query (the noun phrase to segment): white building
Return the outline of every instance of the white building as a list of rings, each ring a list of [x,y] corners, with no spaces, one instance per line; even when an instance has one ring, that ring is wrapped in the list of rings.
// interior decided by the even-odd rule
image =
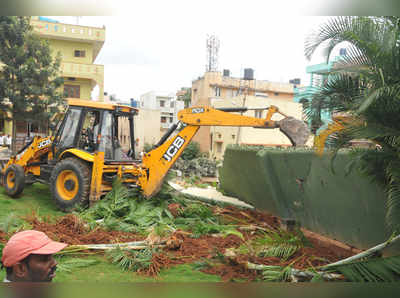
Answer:
[[[160,127],[161,131],[168,129],[172,124],[177,123],[177,114],[180,110],[184,109],[184,102],[176,100],[176,96],[172,93],[168,94],[151,91],[140,96],[139,105],[139,109],[160,110]]]

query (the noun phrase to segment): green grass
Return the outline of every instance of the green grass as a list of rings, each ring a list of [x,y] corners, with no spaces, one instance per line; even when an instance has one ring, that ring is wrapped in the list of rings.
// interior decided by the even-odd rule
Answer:
[[[16,215],[24,215],[28,214],[33,211],[42,216],[48,215],[61,216],[66,214],[58,210],[55,204],[52,200],[50,195],[49,186],[37,183],[36,183],[32,185],[25,188],[23,192],[19,197],[15,199],[8,196],[5,192],[3,187],[0,187],[0,218],[8,215],[12,212]]]
[[[123,271],[116,265],[111,264],[104,256],[99,255],[87,257],[91,259],[97,260],[100,262],[89,267],[72,269],[71,272],[63,272],[59,271],[53,281],[58,282],[116,282],[120,283],[129,282],[205,282],[217,282],[221,281],[219,276],[207,274],[196,270],[192,264],[187,264],[179,265],[166,269],[161,270],[160,274],[156,278],[151,277],[141,276],[134,272]],[[0,272],[0,281],[5,277],[5,269]],[[66,259],[71,257],[63,257]]]

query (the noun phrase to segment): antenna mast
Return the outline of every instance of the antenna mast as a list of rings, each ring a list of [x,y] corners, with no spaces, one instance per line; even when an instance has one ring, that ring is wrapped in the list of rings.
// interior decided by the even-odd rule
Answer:
[[[215,35],[207,35],[206,48],[207,57],[206,55],[207,62],[206,67],[206,72],[208,72],[217,71],[218,67],[218,54],[219,50],[220,42],[217,36]]]

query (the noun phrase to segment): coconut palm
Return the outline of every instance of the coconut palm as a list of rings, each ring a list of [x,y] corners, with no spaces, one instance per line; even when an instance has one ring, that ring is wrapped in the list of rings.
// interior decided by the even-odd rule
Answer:
[[[332,113],[345,112],[350,116],[351,121],[345,124],[345,128],[331,136],[329,142],[335,152],[341,148],[348,146],[350,140],[357,139],[367,139],[377,144],[379,149],[362,150],[358,149],[352,149],[353,161],[357,161],[362,171],[374,180],[383,185],[387,195],[387,212],[386,219],[389,227],[400,233],[400,74],[400,17],[337,17],[329,20],[308,36],[305,43],[305,55],[309,60],[316,50],[323,47],[327,62],[336,47],[346,41],[347,54],[343,56],[335,64],[334,71],[323,84],[316,85],[311,92],[303,99],[306,112],[310,119],[315,119],[322,108]]]

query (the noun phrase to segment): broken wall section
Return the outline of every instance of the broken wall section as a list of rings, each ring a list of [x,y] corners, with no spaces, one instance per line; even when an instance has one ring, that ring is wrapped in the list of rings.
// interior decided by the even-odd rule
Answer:
[[[329,156],[318,157],[313,151],[305,149],[266,149],[236,146],[231,146],[226,150],[223,166],[220,170],[220,180],[221,188],[228,194],[236,197],[258,208],[269,212],[279,217],[298,220],[304,228],[340,241],[361,249],[366,249],[385,241],[390,237],[391,232],[385,224],[385,205],[386,199],[383,189],[355,170],[346,174],[346,166],[350,160],[348,153],[339,153],[334,162],[334,173],[331,169],[331,161]]]

